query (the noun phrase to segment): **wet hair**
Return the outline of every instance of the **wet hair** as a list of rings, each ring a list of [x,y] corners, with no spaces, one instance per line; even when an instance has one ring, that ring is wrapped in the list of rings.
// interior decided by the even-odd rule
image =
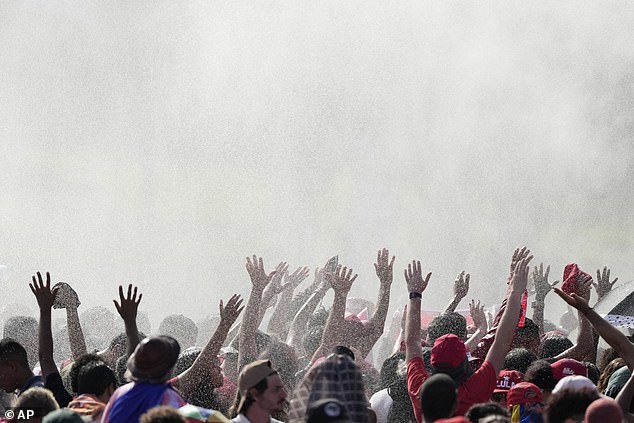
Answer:
[[[96,354],[92,353],[82,355],[75,360],[71,366],[69,374],[70,382],[70,386],[72,393],[78,393],[78,382],[80,370],[85,366],[91,363],[98,363],[105,364],[103,360]]]
[[[385,360],[382,365],[380,371],[379,383],[378,390],[386,389],[387,388],[400,379],[400,378],[397,372],[399,367],[399,363],[405,362],[405,353],[401,352],[396,352]]]
[[[193,320],[181,314],[172,314],[163,319],[159,326],[158,333],[161,335],[167,335],[177,340],[179,344],[184,349],[194,346],[196,342],[198,333],[198,329]]]
[[[78,373],[77,380],[77,395],[90,394],[98,396],[103,394],[109,386],[111,386],[116,389],[117,385],[116,377],[112,369],[109,368],[105,363],[97,361],[92,361],[81,367]]]
[[[616,357],[618,358],[613,359],[610,363],[606,365],[604,369],[601,373],[599,379],[597,383],[597,388],[602,394],[608,386],[608,382],[613,373],[617,370],[625,366],[625,361],[620,357]]]
[[[349,348],[345,346],[339,345],[338,345],[334,347],[332,352],[336,354],[341,354],[346,355],[352,359],[353,360],[355,360],[355,355],[353,351]]]
[[[34,412],[33,417],[45,417],[47,414],[60,408],[51,391],[42,387],[32,387],[23,392],[17,399],[15,403],[14,411],[23,410],[30,410]]]
[[[603,372],[608,365],[614,360],[620,357],[617,351],[610,347],[609,347],[602,351],[598,358],[596,362],[600,372]]]
[[[450,312],[448,313],[442,313],[433,319],[427,328],[428,332],[427,338],[430,345],[433,345],[436,339],[447,334],[454,334],[464,340],[467,334],[467,326],[465,317],[458,313],[454,312]]]
[[[0,342],[0,364],[4,364],[10,361],[16,362],[23,367],[29,368],[29,365],[27,357],[27,353],[24,347],[20,343],[13,339],[9,338],[3,338]]]
[[[547,360],[535,360],[528,368],[524,375],[524,381],[532,383],[539,387],[543,391],[551,392],[557,382],[554,378],[551,365]]]
[[[435,421],[439,419],[447,418],[451,417],[455,409],[457,398],[457,392],[456,385],[451,377],[445,374],[435,374],[426,379],[420,390],[420,401],[425,421]]]
[[[531,346],[531,344],[540,344],[540,333],[539,328],[532,319],[526,317],[524,320],[524,325],[516,329],[515,336],[511,348],[526,348]]]
[[[168,406],[157,406],[150,409],[140,417],[139,423],[186,423],[187,421],[184,417],[179,414],[177,410],[172,407]]]
[[[555,357],[561,353],[565,351],[574,345],[568,338],[560,334],[551,334],[543,338],[538,351],[538,358],[540,359],[551,358]]]
[[[587,377],[596,385],[598,382],[600,376],[600,372],[598,368],[594,363],[588,362],[583,362],[587,369]]]
[[[583,422],[586,409],[591,403],[600,397],[596,390],[589,388],[584,388],[579,390],[574,390],[564,389],[556,393],[552,394],[544,411],[545,420],[549,423],[564,423],[568,418],[578,422]]]
[[[527,349],[523,348],[515,348],[508,352],[505,357],[503,368],[509,370],[516,370],[525,373],[532,362],[538,358],[534,354]]]
[[[487,402],[483,403],[475,404],[469,408],[465,415],[466,418],[470,420],[471,423],[479,423],[480,419],[490,416],[501,416],[507,419],[511,418],[508,409],[495,402]]]

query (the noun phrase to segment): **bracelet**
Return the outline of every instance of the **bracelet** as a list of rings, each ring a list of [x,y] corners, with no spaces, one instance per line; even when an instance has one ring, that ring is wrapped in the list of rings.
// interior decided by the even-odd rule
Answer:
[[[422,293],[416,292],[411,292],[410,291],[409,296],[410,299],[414,299],[418,298],[418,299],[422,298]]]

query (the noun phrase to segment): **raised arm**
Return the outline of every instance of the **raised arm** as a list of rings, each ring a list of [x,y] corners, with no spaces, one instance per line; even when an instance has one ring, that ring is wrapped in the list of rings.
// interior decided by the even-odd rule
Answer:
[[[621,408],[623,415],[623,421],[630,423],[634,423],[634,415],[630,413],[630,405],[634,396],[634,374],[633,372],[628,380],[622,388],[617,395],[615,399]]]
[[[604,319],[590,307],[586,299],[575,293],[569,295],[557,288],[553,290],[567,303],[575,308],[586,317],[593,327],[604,340],[613,348],[614,348],[621,358],[623,358],[629,368],[634,370],[634,346],[626,336]]]
[[[238,372],[245,365],[253,361],[257,358],[256,333],[262,319],[260,312],[260,306],[265,288],[271,281],[276,272],[274,271],[268,274],[265,272],[262,258],[254,255],[252,259],[247,257],[246,268],[251,280],[252,286],[251,292],[246,306],[239,334],[239,345]]]
[[[143,295],[139,293],[137,298],[138,287],[128,284],[127,296],[124,296],[123,290],[123,286],[119,285],[119,296],[120,302],[113,300],[115,306],[124,323],[127,340],[127,354],[128,358],[134,351],[140,340],[136,319],[139,305]]]
[[[479,300],[476,305],[475,300],[472,300],[470,304],[470,314],[476,328],[476,332],[464,343],[469,351],[473,351],[477,347],[478,343],[487,332],[488,328],[486,317],[484,310],[484,306],[480,304]]]
[[[594,341],[592,326],[584,314],[578,311],[579,326],[576,344],[570,348],[555,357],[557,359],[568,357],[581,361],[590,361],[594,362],[596,359],[596,345]],[[581,274],[576,283],[576,293],[579,297],[584,299],[588,304],[590,300],[592,279],[589,275]]]
[[[391,286],[393,279],[393,265],[395,260],[395,256],[390,257],[388,249],[384,248],[378,251],[377,256],[377,261],[374,265],[377,277],[379,278],[380,286],[377,301],[377,308],[374,314],[368,323],[363,337],[358,344],[363,357],[367,356],[384,331],[389,305]]]
[[[552,284],[548,282],[550,268],[549,264],[544,271],[543,263],[540,263],[539,269],[536,265],[532,274],[532,278],[535,296],[532,303],[533,313],[533,317],[532,319],[539,328],[540,334],[544,334],[544,319],[545,299],[547,295],[558,282],[559,281],[554,281]]]
[[[421,310],[422,294],[428,285],[431,275],[430,271],[423,279],[420,261],[413,261],[404,272],[406,282],[409,295],[409,302],[406,311],[405,338],[406,350],[406,361],[408,362],[414,358],[423,356],[420,333],[421,329]]]
[[[286,342],[290,346],[294,347],[296,351],[301,352],[304,350],[302,343],[303,336],[310,318],[330,287],[325,278],[322,278],[322,283],[312,295],[307,300],[297,313],[292,322]]]
[[[78,295],[70,285],[64,282],[59,282],[54,286],[59,288],[56,300],[53,306],[55,308],[65,308],[67,317],[67,329],[69,338],[69,342],[71,349],[72,359],[75,360],[82,355],[87,353],[87,349],[83,332],[79,319],[78,310],[80,303]]]
[[[282,339],[286,338],[292,321],[293,315],[291,315],[293,294],[295,290],[309,275],[309,267],[299,267],[290,275],[287,270],[284,274],[284,283],[281,287],[280,293],[278,297],[278,302],[272,315],[267,328],[268,332],[276,334]]]
[[[520,316],[521,306],[521,297],[526,289],[527,285],[529,269],[529,264],[533,257],[528,249],[524,249],[527,256],[518,261],[514,267],[508,287],[507,303],[504,311],[501,317],[493,343],[486,356],[486,359],[493,367],[497,375],[502,368],[505,356],[511,345]]]
[[[341,342],[346,341],[343,329],[345,325],[344,319],[347,297],[352,285],[358,276],[357,274],[352,275],[353,270],[338,265],[334,273],[326,272],[325,277],[333,289],[334,293],[333,305],[329,314],[322,336],[321,343],[313,355],[311,362],[313,362],[320,357],[326,355],[330,348]]]
[[[214,366],[219,366],[218,355],[231,327],[244,308],[242,305],[243,301],[239,295],[233,295],[224,307],[222,299],[219,304],[220,318],[220,322],[215,332],[194,362],[192,366],[179,375],[177,379],[173,384],[187,398],[196,391],[202,382],[211,379],[210,375],[213,371]]]
[[[262,321],[268,309],[276,306],[278,297],[282,290],[282,280],[283,276],[287,271],[289,265],[285,262],[280,262],[273,273],[273,276],[270,282],[265,288],[262,295],[262,298],[259,309],[259,319]]]
[[[610,281],[610,269],[604,266],[602,274],[600,270],[601,269],[597,269],[597,282],[592,284],[597,292],[597,303],[599,303],[612,289],[618,280],[616,277],[611,283]]]
[[[59,289],[59,287],[50,288],[50,274],[46,272],[46,283],[44,283],[40,272],[37,272],[37,277],[32,275],[32,282],[29,286],[37,301],[40,313],[39,328],[39,345],[38,356],[40,363],[42,375],[45,379],[50,374],[58,372],[54,359],[53,350],[53,344],[51,322],[52,307]]]
[[[463,271],[458,274],[454,282],[453,291],[453,297],[451,302],[447,306],[444,313],[454,312],[461,300],[467,295],[469,290],[470,274]]]

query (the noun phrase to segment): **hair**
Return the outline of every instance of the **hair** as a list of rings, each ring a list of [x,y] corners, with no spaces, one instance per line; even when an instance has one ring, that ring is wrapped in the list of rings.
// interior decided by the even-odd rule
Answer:
[[[109,386],[117,387],[117,381],[114,372],[105,363],[97,361],[92,361],[81,367],[77,376],[77,394],[90,394],[98,396],[103,394]]]
[[[96,354],[92,353],[87,353],[89,354],[84,354],[79,357],[72,363],[69,374],[70,382],[70,387],[73,393],[78,393],[78,384],[79,374],[82,368],[88,364],[93,363],[101,363],[105,364],[103,360]]]
[[[469,408],[465,415],[466,418],[470,420],[471,423],[479,423],[480,419],[490,416],[500,416],[506,419],[510,419],[510,414],[508,409],[495,402],[488,402],[484,403],[475,404]]]
[[[10,361],[16,362],[25,368],[29,368],[27,353],[24,347],[20,343],[13,339],[9,338],[3,338],[0,342],[0,364],[4,364]]]
[[[515,348],[510,351],[506,354],[503,366],[504,369],[515,370],[525,373],[529,367],[537,358],[534,354],[527,349],[523,348]]]
[[[27,359],[30,367],[33,367],[37,363],[38,357],[38,335],[39,325],[37,320],[30,316],[15,316],[10,318],[5,322],[3,330],[3,338],[9,338],[14,340],[22,345],[27,353]]]
[[[433,345],[436,339],[447,334],[454,334],[464,340],[467,334],[467,326],[465,317],[458,313],[454,312],[449,312],[447,313],[443,313],[434,318],[429,325],[427,338],[430,345]]]
[[[584,388],[579,390],[571,390],[565,389],[553,394],[550,398],[544,411],[544,415],[548,423],[564,423],[568,418],[578,422],[583,422],[586,409],[591,403],[600,397],[597,391],[590,388]]]
[[[617,370],[624,366],[625,366],[625,361],[621,357],[617,357],[607,364],[601,374],[597,383],[597,389],[603,394],[608,385],[609,380],[613,373]]]
[[[47,414],[60,408],[51,391],[42,387],[32,387],[23,392],[16,400],[14,410],[31,410],[35,413],[32,417],[45,417]]]
[[[529,348],[533,344],[540,344],[540,333],[539,326],[537,326],[531,318],[525,317],[524,322],[524,326],[518,327],[516,330],[514,340],[513,338],[512,348]]]
[[[406,375],[399,375],[395,373],[396,377],[387,389],[388,395],[393,399],[387,418],[387,423],[395,423],[412,422],[416,421],[412,403],[408,393]]]
[[[555,357],[561,353],[565,351],[574,345],[568,338],[560,334],[556,333],[545,336],[540,345],[538,352],[538,358],[540,359],[551,358]]]
[[[142,423],[186,423],[187,421],[184,417],[179,414],[175,409],[169,406],[157,406],[152,408],[142,415],[141,416],[139,422]]]
[[[451,377],[457,386],[459,386],[469,378],[473,373],[468,359],[466,358],[457,366],[453,368],[445,369],[441,369],[432,366],[432,374],[445,374]]]
[[[615,359],[620,357],[617,351],[610,347],[608,347],[600,353],[596,361],[598,368],[602,373],[608,365]]]
[[[597,384],[600,376],[600,372],[598,368],[594,363],[588,362],[584,362],[582,363],[586,366],[587,372],[587,376],[596,386]]]
[[[457,395],[456,385],[451,377],[445,374],[435,374],[426,379],[420,390],[420,401],[425,421],[435,421],[439,419],[451,417],[456,407]]]
[[[532,383],[539,387],[543,391],[550,392],[555,386],[557,382],[554,378],[551,365],[547,360],[535,360],[528,368],[524,375],[524,381]]]
[[[268,387],[268,377],[263,379],[254,386],[247,391],[247,395],[243,404],[241,408],[239,408],[242,399],[242,395],[239,388],[237,391],[236,396],[234,402],[229,411],[230,419],[236,418],[239,413],[246,414],[249,408],[256,400],[250,394],[250,389],[255,389],[258,394],[262,394]],[[274,370],[269,376],[277,374]]]
[[[198,329],[193,320],[181,314],[172,314],[163,319],[159,326],[158,333],[162,335],[167,335],[177,340],[179,344],[184,349],[194,346],[196,342],[198,333]]]
[[[405,353],[401,352],[396,352],[385,360],[382,365],[380,370],[379,379],[379,383],[378,390],[386,389],[396,382],[400,379],[398,372],[399,364],[405,362]]]

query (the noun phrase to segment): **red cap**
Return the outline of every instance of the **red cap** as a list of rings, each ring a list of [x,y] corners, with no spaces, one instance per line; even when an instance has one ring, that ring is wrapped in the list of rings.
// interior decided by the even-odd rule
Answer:
[[[493,393],[501,393],[508,392],[512,387],[518,383],[522,382],[524,376],[522,372],[515,370],[501,370],[499,373],[496,384],[496,388]]]
[[[529,382],[519,382],[512,387],[508,392],[507,397],[507,406],[509,406],[530,403],[539,403],[543,401],[542,397],[542,393],[539,387]]]
[[[453,334],[446,334],[436,339],[432,348],[431,355],[431,364],[433,367],[450,368],[457,368],[467,357],[467,351],[463,341],[457,336]]]
[[[582,363],[576,360],[569,358],[564,358],[557,361],[551,365],[552,368],[553,378],[558,381],[564,377],[574,375],[578,375],[587,377],[587,370],[586,366]]]

